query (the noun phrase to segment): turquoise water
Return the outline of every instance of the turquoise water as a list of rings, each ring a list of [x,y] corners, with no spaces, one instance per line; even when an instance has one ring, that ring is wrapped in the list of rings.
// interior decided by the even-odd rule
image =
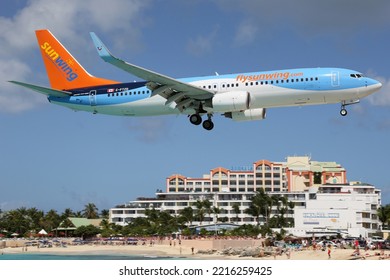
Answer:
[[[162,257],[148,256],[126,255],[111,255],[107,254],[107,255],[103,254],[85,255],[76,255],[70,254],[66,255],[46,254],[42,254],[26,253],[24,254],[8,254],[0,255],[0,261],[3,260],[155,260],[176,259],[172,257]]]

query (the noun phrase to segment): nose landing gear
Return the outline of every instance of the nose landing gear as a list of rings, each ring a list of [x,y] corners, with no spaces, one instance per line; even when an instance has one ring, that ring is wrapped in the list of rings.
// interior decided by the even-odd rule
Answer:
[[[340,113],[341,116],[346,116],[348,112],[347,111],[345,108],[344,104],[341,108]]]
[[[345,108],[347,105],[351,105],[359,103],[361,101],[358,99],[351,99],[353,100],[342,101],[341,106],[340,115],[342,116],[346,116],[348,112],[347,111]]]

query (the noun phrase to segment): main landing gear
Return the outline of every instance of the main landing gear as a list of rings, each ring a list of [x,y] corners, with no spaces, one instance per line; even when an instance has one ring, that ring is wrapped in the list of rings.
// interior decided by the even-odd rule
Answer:
[[[203,121],[202,127],[207,130],[212,130],[214,127],[214,123],[213,123],[211,118],[212,116],[211,114],[207,114],[208,118],[207,120]],[[197,113],[189,116],[189,118],[190,122],[194,125],[200,125],[202,122],[202,116],[201,118],[200,114]]]

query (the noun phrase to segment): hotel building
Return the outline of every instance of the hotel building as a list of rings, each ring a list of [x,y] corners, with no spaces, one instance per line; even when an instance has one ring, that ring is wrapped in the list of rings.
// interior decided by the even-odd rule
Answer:
[[[358,183],[347,183],[345,169],[335,162],[323,162],[311,161],[309,157],[288,157],[286,162],[273,162],[265,160],[261,160],[248,167],[235,167],[228,169],[220,167],[213,169],[201,178],[192,178],[181,175],[172,175],[166,179],[166,191],[159,191],[154,198],[141,198],[110,209],[110,222],[125,226],[137,217],[143,217],[146,208],[153,208],[163,211],[167,211],[172,215],[179,215],[181,210],[192,205],[198,200],[209,200],[213,207],[218,207],[220,211],[218,218],[212,214],[205,217],[203,225],[215,223],[219,221],[236,225],[249,224],[256,224],[255,217],[245,214],[245,210],[250,205],[251,199],[259,189],[263,188],[268,194],[273,195],[285,196],[290,201],[294,202],[294,207],[287,210],[286,217],[294,217],[295,227],[291,232],[301,236],[330,232],[336,232],[348,234],[354,236],[368,236],[374,234],[378,228],[378,218],[375,211],[380,205],[380,191],[371,185]],[[200,221],[194,220],[192,225],[199,225]],[[239,205],[239,212],[234,211],[235,205]],[[271,216],[276,214],[276,209],[272,209]]]
[[[323,162],[311,161],[309,157],[288,157],[286,162],[273,162],[266,160],[262,160],[255,162],[252,166],[234,167],[231,169],[220,167],[210,170],[210,173],[205,175],[201,178],[192,178],[180,175],[172,175],[166,179],[166,191],[170,193],[175,192],[191,191],[198,192],[231,192],[235,193],[252,192],[262,188],[267,192],[286,192],[307,191],[310,187],[327,183],[336,184],[346,184],[346,173],[345,169],[335,162]]]

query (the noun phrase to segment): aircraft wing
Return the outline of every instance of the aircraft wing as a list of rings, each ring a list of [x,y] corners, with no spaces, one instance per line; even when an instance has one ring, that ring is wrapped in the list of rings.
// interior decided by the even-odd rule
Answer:
[[[48,96],[61,97],[68,97],[72,95],[72,93],[67,91],[63,91],[57,90],[50,88],[44,87],[26,83],[15,81],[9,81],[9,82],[25,87],[40,93]]]
[[[177,109],[182,111],[186,108],[192,108],[199,109],[199,101],[204,101],[210,99],[214,96],[213,92],[178,80],[146,69],[126,62],[113,56],[107,48],[95,33],[91,32],[90,34],[100,57],[105,61],[129,73],[147,81],[146,85],[152,92],[152,96],[157,94],[167,99],[166,106],[175,101]]]

